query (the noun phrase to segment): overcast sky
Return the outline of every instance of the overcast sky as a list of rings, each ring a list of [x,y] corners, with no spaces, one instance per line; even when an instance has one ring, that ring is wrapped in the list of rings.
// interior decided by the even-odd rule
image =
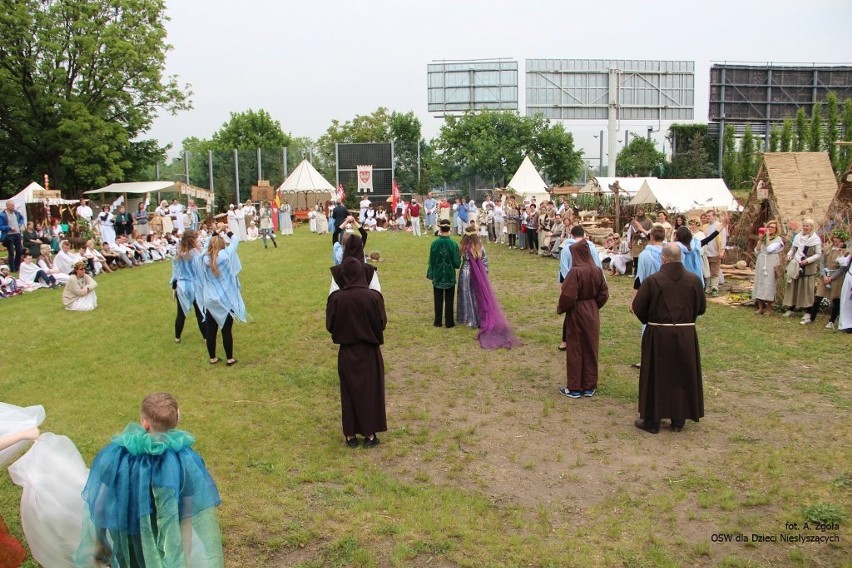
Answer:
[[[442,120],[427,113],[426,65],[436,60],[508,57],[518,61],[520,110],[524,108],[524,61],[531,58],[638,59],[694,60],[696,73],[695,120],[707,121],[709,68],[712,61],[852,63],[852,0],[680,0],[522,1],[494,0],[481,2],[440,0],[336,2],[328,0],[285,1],[267,0],[169,0],[168,27],[171,50],[166,71],[191,85],[194,110],[158,117],[149,135],[178,149],[186,136],[209,138],[235,111],[266,109],[291,135],[318,138],[335,118],[343,122],[383,106],[402,112],[414,111],[421,119],[426,140],[437,135]],[[605,123],[566,125],[589,158],[599,153],[591,133],[607,127]],[[631,125],[643,134],[648,124]]]

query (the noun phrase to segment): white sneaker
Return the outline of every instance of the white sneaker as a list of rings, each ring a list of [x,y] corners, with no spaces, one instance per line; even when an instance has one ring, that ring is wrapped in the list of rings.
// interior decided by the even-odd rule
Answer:
[[[831,330],[835,330],[834,323],[830,321],[825,325],[825,329]]]
[[[793,316],[795,312],[792,310],[787,310],[783,315],[783,317],[787,317],[788,318]]]
[[[814,323],[814,320],[811,319],[810,316],[805,316],[800,322],[801,325],[806,325]]]

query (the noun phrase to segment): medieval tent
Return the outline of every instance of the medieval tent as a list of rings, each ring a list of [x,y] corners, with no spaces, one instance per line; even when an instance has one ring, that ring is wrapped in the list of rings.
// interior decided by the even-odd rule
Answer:
[[[828,207],[838,190],[837,184],[827,152],[771,152],[765,154],[753,187],[734,232],[734,242],[744,252],[752,250],[756,241],[758,229],[770,220],[779,220],[781,235],[787,233],[787,222],[792,221],[799,223],[805,218],[811,218],[820,224],[825,218]]]
[[[836,228],[843,228],[848,233],[852,233],[849,228],[852,228],[852,163],[841,176],[836,193],[827,210],[823,225],[823,229],[828,232]]]
[[[506,189],[511,189],[522,198],[535,197],[538,204],[551,199],[550,193],[547,191],[548,187],[536,169],[529,157],[525,157],[518,169],[508,184]]]
[[[335,187],[322,176],[307,159],[303,159],[277,190],[278,195],[289,202],[293,210],[306,209],[314,206],[318,203],[322,203],[333,198],[336,191]]]
[[[63,199],[58,190],[47,190],[42,186],[36,182],[32,182],[17,194],[8,199],[15,203],[15,207],[24,217],[25,221],[30,220],[29,218],[27,205],[31,205],[31,209],[43,209],[45,204],[54,208],[51,214],[58,215],[61,211],[56,207],[65,206],[76,205],[78,200]],[[47,213],[40,214],[35,210],[34,220],[39,221],[43,220]],[[0,200],[0,210],[5,209],[7,200]]]
[[[630,205],[657,203],[668,212],[679,212],[684,213],[698,209],[739,210],[740,207],[722,179],[717,178],[695,179],[662,179],[650,178],[643,182],[638,193],[630,200]]]

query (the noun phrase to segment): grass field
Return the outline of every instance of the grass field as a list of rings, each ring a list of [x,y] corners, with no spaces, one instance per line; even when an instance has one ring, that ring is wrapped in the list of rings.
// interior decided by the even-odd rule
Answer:
[[[138,419],[140,401],[149,391],[170,390],[181,402],[183,427],[193,433],[222,494],[220,517],[228,567],[269,566],[483,566],[849,566],[852,481],[850,357],[852,336],[824,331],[825,315],[812,327],[779,317],[758,318],[748,309],[712,304],[698,325],[704,372],[706,418],[677,434],[665,429],[654,437],[635,429],[639,344],[639,324],[626,308],[631,288],[627,278],[610,279],[611,300],[602,310],[601,379],[597,397],[570,401],[557,393],[565,380],[565,356],[557,350],[562,320],[555,314],[557,262],[489,245],[492,283],[524,347],[510,351],[483,352],[468,328],[432,328],[432,290],[425,274],[430,238],[398,234],[372,234],[365,249],[382,253],[379,271],[388,313],[385,347],[389,431],[378,448],[350,450],[344,444],[340,426],[336,350],[323,326],[329,282],[330,237],[311,235],[304,226],[266,251],[258,241],[241,245],[243,292],[252,322],[235,325],[236,367],[210,366],[199,333],[190,319],[180,345],[173,343],[174,306],[169,287],[170,267],[167,262],[99,277],[99,308],[91,313],[63,312],[59,291],[42,291],[0,303],[7,338],[0,367],[0,400],[18,405],[44,404],[48,415],[42,429],[71,437],[87,461],[130,421]],[[18,538],[20,489],[0,475],[0,512]],[[756,542],[751,535],[837,536],[838,543]],[[814,522],[835,524],[820,532]]]

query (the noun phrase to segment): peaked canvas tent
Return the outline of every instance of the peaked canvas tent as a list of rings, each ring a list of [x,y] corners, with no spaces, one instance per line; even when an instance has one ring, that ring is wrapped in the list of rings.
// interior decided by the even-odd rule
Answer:
[[[513,190],[522,197],[535,197],[538,204],[542,203],[543,201],[550,200],[550,194],[547,190],[549,186],[544,181],[536,169],[529,157],[525,157],[523,161],[508,184],[507,189]]]
[[[740,207],[722,179],[716,178],[692,179],[662,179],[650,178],[643,182],[638,192],[630,201],[630,205],[657,203],[667,211],[685,213],[692,210],[712,208],[716,209],[738,211]]]
[[[49,206],[72,205],[78,204],[78,200],[72,200],[61,198],[58,191],[49,191],[36,182],[32,182],[21,191],[7,200],[0,200],[0,210],[5,209],[6,202],[11,200],[15,205],[15,209],[23,215],[26,223],[28,219],[26,204],[38,204],[43,205],[46,198]]]
[[[756,242],[758,229],[770,220],[779,220],[781,234],[787,233],[787,221],[794,220],[800,223],[805,218],[813,218],[818,224],[824,221],[828,208],[838,189],[837,184],[827,152],[771,152],[765,154],[752,190],[734,232],[735,243],[743,253],[751,253]]]
[[[132,182],[114,183],[99,189],[84,192],[84,194],[90,195],[107,194],[141,194],[172,191],[177,192],[177,183],[170,181],[153,181],[151,182]]]
[[[613,194],[611,187],[617,181],[623,195],[632,197],[638,193],[643,183],[647,180],[656,180],[659,178],[653,177],[593,177],[580,189],[580,193],[592,193]]]
[[[278,195],[289,202],[294,210],[312,207],[319,203],[332,199],[336,192],[336,188],[321,175],[307,159],[303,159],[277,190]]]

